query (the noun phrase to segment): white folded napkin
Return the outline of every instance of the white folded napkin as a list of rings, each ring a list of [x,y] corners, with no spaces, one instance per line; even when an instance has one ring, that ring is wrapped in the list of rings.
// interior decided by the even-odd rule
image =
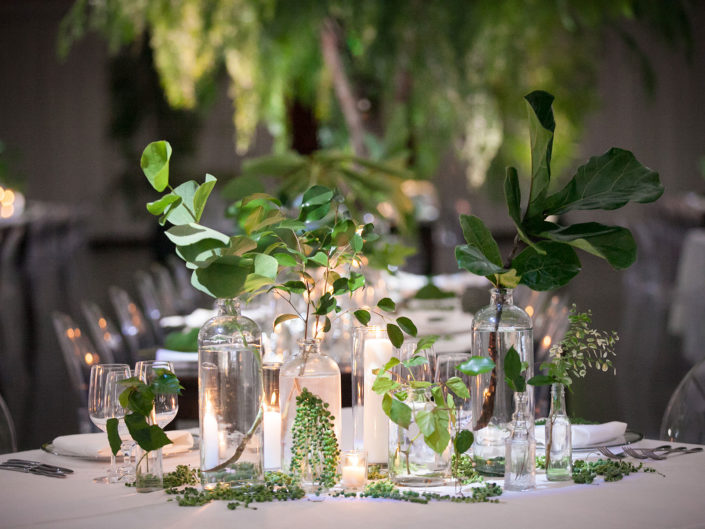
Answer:
[[[110,457],[110,448],[106,433],[102,432],[98,433],[81,434],[61,436],[54,439],[52,444],[56,453],[60,455],[95,458]],[[165,432],[173,444],[167,445],[161,449],[164,455],[174,454],[190,450],[193,446],[193,438],[190,432],[183,430],[174,430]]]
[[[160,322],[163,327],[179,327],[184,326],[190,328],[200,328],[207,321],[216,315],[217,312],[211,309],[197,308],[191,314],[184,316],[167,316],[162,318]]]
[[[155,355],[155,359],[160,361],[181,362],[198,362],[198,352],[183,352],[160,348],[156,350]]]
[[[573,448],[581,448],[598,445],[605,442],[610,441],[625,434],[627,424],[623,422],[613,421],[604,424],[588,425],[571,425],[572,445]],[[535,436],[538,444],[544,445],[545,440],[545,429],[543,425],[537,425],[535,429]]]

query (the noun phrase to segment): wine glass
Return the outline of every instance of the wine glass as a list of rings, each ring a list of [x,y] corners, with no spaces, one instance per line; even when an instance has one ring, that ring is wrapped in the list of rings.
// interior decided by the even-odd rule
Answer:
[[[177,414],[178,410],[178,396],[175,394],[155,394],[154,405],[154,415],[152,419],[158,426],[162,428],[171,422]],[[156,370],[163,369],[174,373],[173,363],[169,361],[150,360],[148,361],[138,361],[135,366],[134,375],[147,384],[151,383],[157,375]]]
[[[90,419],[100,430],[106,432],[108,419],[113,418],[119,419],[119,429],[126,431],[124,423],[125,410],[120,406],[119,396],[124,388],[119,382],[130,377],[130,367],[126,364],[98,364],[91,367],[88,401],[88,411]],[[118,471],[116,465],[116,458],[110,450],[111,464],[107,475],[95,479],[94,481],[104,483],[115,483],[119,481]]]

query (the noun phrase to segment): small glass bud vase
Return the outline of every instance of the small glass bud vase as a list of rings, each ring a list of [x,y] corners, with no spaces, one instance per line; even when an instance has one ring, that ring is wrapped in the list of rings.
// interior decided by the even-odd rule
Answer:
[[[254,321],[241,315],[239,300],[235,299],[217,299],[218,314],[203,325],[199,333],[199,415],[201,442],[200,447],[202,482],[204,488],[213,488],[219,483],[244,483],[261,480],[263,476],[263,392],[260,329]]]
[[[137,492],[151,492],[163,489],[162,448],[146,452],[136,444],[134,451],[135,453],[135,487]]]
[[[552,384],[551,391],[551,404],[549,416],[546,421],[545,430],[545,446],[546,476],[548,481],[567,481],[572,479],[572,445],[571,424],[566,412],[564,386],[560,384]]]
[[[532,430],[530,430],[527,419],[527,393],[518,391],[515,395],[515,409],[512,432],[505,442],[505,454],[504,489],[510,491],[522,491],[535,488],[535,441]]]
[[[496,367],[492,371],[475,377],[476,381],[471,388],[471,394],[474,442],[472,449],[477,471],[484,475],[495,476],[504,476],[505,464],[505,440],[509,437],[512,417],[512,392],[505,380],[503,360],[512,345],[519,354],[521,361],[528,364],[525,375],[527,379],[533,377],[533,331],[532,320],[524,310],[513,304],[513,289],[501,288],[492,288],[490,305],[476,312],[472,325],[472,351],[474,355],[488,357],[494,361]],[[527,409],[533,410],[533,388],[529,387],[526,392]],[[534,428],[532,420],[528,426],[533,437]]]

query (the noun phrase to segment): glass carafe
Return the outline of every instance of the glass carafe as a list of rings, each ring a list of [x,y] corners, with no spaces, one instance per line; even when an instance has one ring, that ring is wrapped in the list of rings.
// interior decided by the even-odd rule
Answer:
[[[518,391],[515,395],[515,410],[511,433],[505,442],[505,474],[504,489],[512,491],[522,491],[535,488],[535,439],[532,431],[529,427],[529,421],[526,413],[527,393]]]
[[[505,467],[505,441],[509,435],[513,409],[512,392],[504,378],[504,360],[508,350],[513,346],[518,353],[522,362],[527,362],[528,366],[525,375],[528,380],[533,374],[533,340],[532,321],[526,312],[513,304],[513,290],[494,288],[491,291],[491,303],[477,312],[473,318],[472,331],[472,351],[474,355],[489,357],[493,360],[496,366],[491,372],[476,376],[471,389],[472,398],[474,442],[472,450],[478,472],[493,476],[503,476]],[[533,388],[529,387],[526,393],[527,418],[533,417]],[[529,419],[528,426],[533,437],[534,428],[533,421]]]
[[[201,441],[200,445],[202,484],[205,488],[213,488],[218,482],[239,483],[261,480],[263,475],[263,395],[260,329],[254,321],[241,315],[239,299],[218,299],[218,314],[203,325],[199,333],[199,417]]]

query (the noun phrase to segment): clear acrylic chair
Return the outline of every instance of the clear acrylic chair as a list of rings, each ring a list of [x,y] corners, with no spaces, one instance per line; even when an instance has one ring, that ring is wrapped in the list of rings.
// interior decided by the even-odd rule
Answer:
[[[161,327],[161,320],[164,315],[163,309],[159,299],[156,285],[152,276],[143,270],[138,270],[135,274],[135,278],[138,294],[141,301],[144,312],[152,331],[158,342],[163,342],[163,335]]]
[[[662,420],[660,438],[673,442],[682,442],[700,444],[705,444],[705,360],[702,360],[688,371],[671,397]]]
[[[13,420],[7,405],[0,394],[0,454],[12,453],[17,451],[17,443]]]
[[[124,339],[113,322],[96,303],[85,300],[81,301],[81,308],[91,337],[100,355],[106,358],[112,357],[115,362],[120,363],[125,363],[131,365],[135,363],[137,359],[132,357],[129,349]]]
[[[127,343],[133,358],[141,359],[144,355],[144,351],[155,348],[157,344],[149,324],[142,311],[137,304],[125,290],[116,286],[111,286],[109,289],[109,296],[119,322],[121,332]]]
[[[92,429],[87,410],[88,383],[91,367],[96,364],[103,363],[112,363],[114,359],[110,355],[101,357],[97,350],[90,340],[76,324],[72,318],[66,314],[55,311],[52,315],[52,319],[57,338],[63,355],[70,382],[79,402],[78,414],[79,428],[81,432],[90,432]]]
[[[178,290],[174,281],[168,268],[158,263],[152,263],[150,266],[150,271],[154,279],[154,283],[156,288],[156,292],[161,309],[162,316],[168,316],[188,313],[191,311],[182,312],[180,300],[178,298]]]
[[[180,305],[180,310],[181,314],[188,314],[197,308],[202,305],[202,294],[193,287],[191,283],[191,277],[189,271],[186,267],[184,262],[172,254],[167,259],[168,266],[171,271]]]

